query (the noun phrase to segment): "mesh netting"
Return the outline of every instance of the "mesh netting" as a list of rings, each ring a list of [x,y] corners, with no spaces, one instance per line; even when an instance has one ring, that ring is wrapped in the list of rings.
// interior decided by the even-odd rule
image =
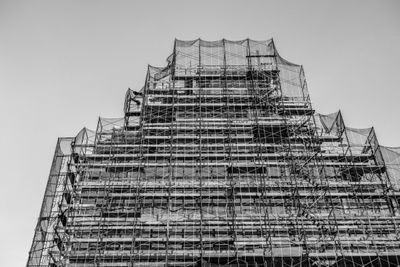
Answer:
[[[158,81],[167,77],[172,74],[179,75],[185,77],[192,77],[201,74],[219,75],[223,73],[228,74],[247,73],[250,69],[254,69],[268,71],[278,69],[280,73],[280,80],[281,92],[285,97],[304,100],[308,98],[308,92],[303,70],[301,66],[292,63],[282,58],[276,50],[272,40],[262,41],[245,40],[241,41],[234,41],[224,40],[211,42],[198,39],[193,41],[184,41],[176,40],[173,53],[168,59],[168,67],[160,68],[150,66],[148,70],[148,76],[151,82],[154,80]],[[159,83],[162,87],[168,84]],[[236,87],[234,84],[230,87]]]
[[[385,162],[388,174],[390,178],[391,184],[396,191],[400,191],[400,147],[386,147],[382,146],[380,147],[382,154],[383,158]]]

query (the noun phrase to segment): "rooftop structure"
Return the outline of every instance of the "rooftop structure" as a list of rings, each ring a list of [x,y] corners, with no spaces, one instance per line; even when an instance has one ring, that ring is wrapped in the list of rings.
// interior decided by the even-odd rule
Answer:
[[[59,138],[41,210],[28,260],[27,266],[263,266],[400,266],[399,202],[400,192],[400,149],[384,147],[379,144],[373,128],[357,129],[346,126],[340,112],[325,115],[316,113],[312,107],[302,66],[287,61],[280,56],[272,40],[262,41],[245,40],[208,42],[199,39],[192,41],[175,40],[173,52],[168,58],[166,67],[149,66],[144,87],[140,90],[128,90],[125,98],[124,117],[115,119],[99,118],[96,130],[82,129],[75,138]]]

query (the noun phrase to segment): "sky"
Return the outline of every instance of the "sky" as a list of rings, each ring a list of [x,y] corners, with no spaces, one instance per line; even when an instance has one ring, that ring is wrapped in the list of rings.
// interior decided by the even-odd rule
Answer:
[[[126,88],[140,89],[144,82],[147,64],[163,66],[167,57],[172,51],[174,39],[191,40],[199,37],[205,40],[239,40],[247,38],[262,40],[273,38],[280,55],[290,61],[304,66],[313,106],[317,112],[326,114],[341,110],[347,127],[364,128],[374,126],[381,144],[389,146],[400,146],[400,122],[398,118],[400,93],[400,1],[342,0],[263,1],[207,0],[198,1],[184,0],[108,1],[100,0],[38,1],[0,0],[0,146],[0,161],[2,173],[0,177],[0,266],[25,266],[32,240],[56,143],[58,136],[75,136],[83,126],[95,128],[98,117],[121,117]]]

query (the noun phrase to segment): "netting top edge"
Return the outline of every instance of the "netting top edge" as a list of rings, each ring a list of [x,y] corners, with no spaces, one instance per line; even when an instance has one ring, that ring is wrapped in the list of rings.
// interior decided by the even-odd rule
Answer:
[[[242,44],[248,42],[248,41],[256,43],[268,45],[274,42],[272,38],[265,40],[255,40],[247,38],[248,39],[236,40],[231,40],[223,39],[211,41],[198,38],[199,39],[189,40],[185,40],[175,39],[175,45],[184,46],[191,46],[197,43],[199,43],[202,45],[218,45],[224,43],[222,42],[231,43]]]

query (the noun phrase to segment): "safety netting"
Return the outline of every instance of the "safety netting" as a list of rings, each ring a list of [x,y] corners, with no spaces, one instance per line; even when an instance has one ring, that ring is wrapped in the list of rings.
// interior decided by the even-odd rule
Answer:
[[[169,75],[173,75],[181,77],[194,77],[209,76],[209,77],[221,75],[236,76],[239,82],[231,81],[225,86],[234,88],[237,87],[248,87],[243,82],[251,70],[257,70],[259,75],[265,75],[266,71],[279,71],[281,92],[284,97],[307,100],[308,96],[308,92],[303,70],[302,66],[290,62],[282,58],[277,51],[272,39],[264,41],[256,41],[248,39],[240,41],[231,41],[227,40],[213,41],[206,41],[198,39],[191,41],[186,41],[176,40],[174,44],[174,51],[168,58],[166,67],[157,67],[149,66],[147,75],[150,81],[159,81],[163,80],[165,81],[157,84],[162,87],[167,85],[170,79],[166,79]],[[209,86],[218,88],[222,86],[221,81],[212,82],[212,78],[210,78]],[[240,76],[242,76],[242,83],[240,83]]]
[[[390,177],[391,185],[397,192],[400,191],[400,147],[392,147],[380,146],[381,153],[385,163],[389,177]]]

